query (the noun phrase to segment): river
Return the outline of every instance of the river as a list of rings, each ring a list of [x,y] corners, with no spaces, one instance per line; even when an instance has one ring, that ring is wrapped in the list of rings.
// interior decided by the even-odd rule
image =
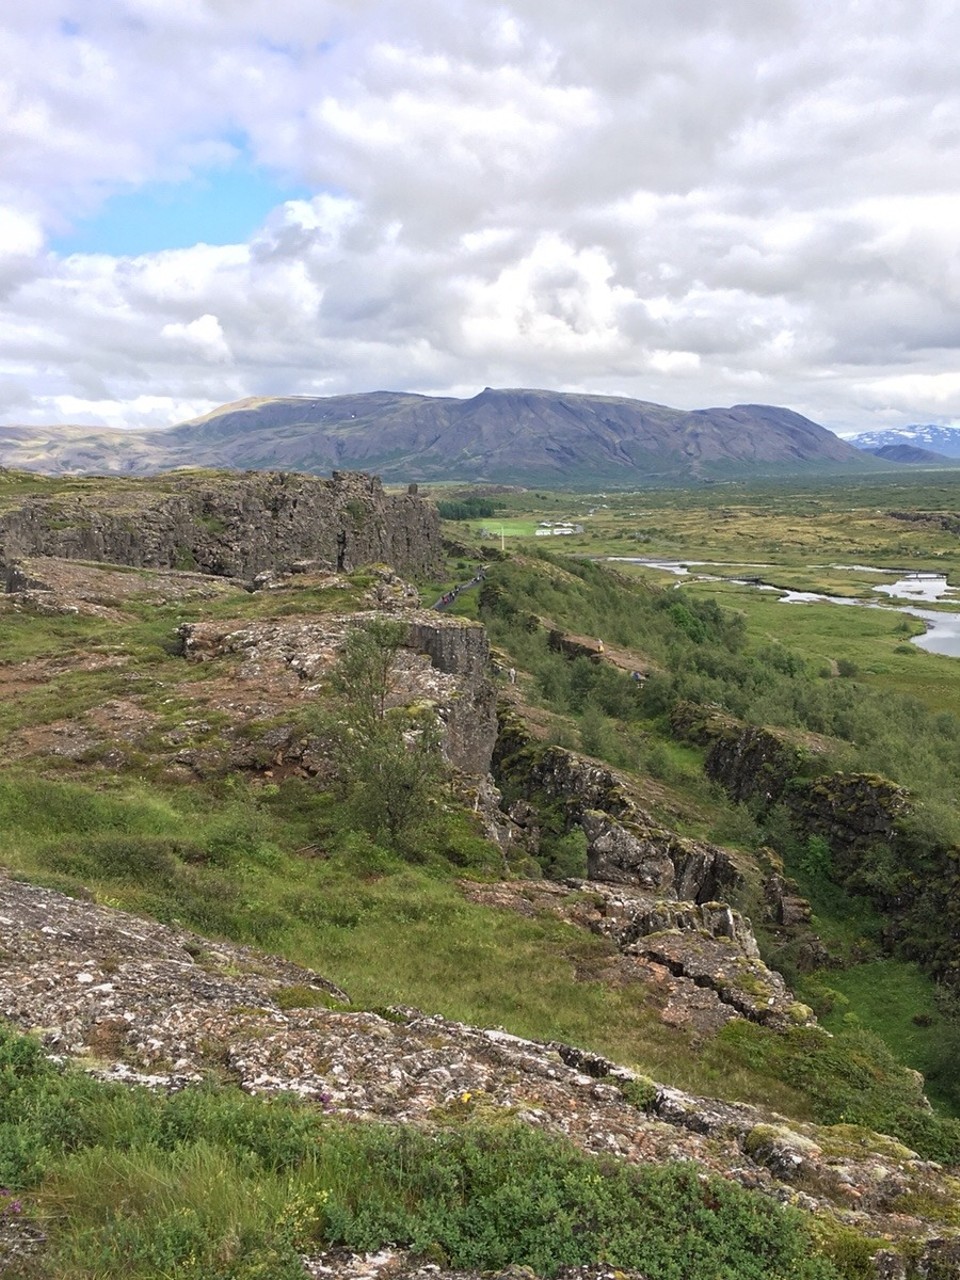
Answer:
[[[697,570],[726,567],[757,571],[775,569],[774,565],[690,560],[671,560],[640,557],[607,557],[612,561],[639,565],[673,574],[678,577],[693,576],[698,581],[721,581],[732,582],[779,594],[779,602],[785,604],[822,603],[881,609],[908,615],[923,621],[927,629],[925,633],[912,638],[911,643],[922,649],[945,656],[960,657],[960,614],[923,608],[912,605],[896,605],[861,599],[787,590],[747,578],[720,577],[704,572],[690,573],[691,569]],[[871,590],[888,597],[905,598],[915,597],[923,603],[930,603],[956,596],[956,589],[949,586],[945,576],[931,574],[922,578],[902,577],[893,583],[875,586]],[[912,571],[861,565],[829,565],[820,567],[868,573],[897,572],[908,576]]]

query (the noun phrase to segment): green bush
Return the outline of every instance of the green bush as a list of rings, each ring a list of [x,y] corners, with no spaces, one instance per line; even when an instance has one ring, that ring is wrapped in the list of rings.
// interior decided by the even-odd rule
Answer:
[[[548,836],[542,839],[537,859],[544,873],[548,878],[556,880],[573,879],[585,879],[587,874],[587,840],[583,831],[576,827],[565,835],[553,838]]]
[[[603,1261],[614,1267],[637,1267],[662,1280],[714,1275],[730,1280],[840,1280],[844,1274],[818,1253],[801,1215],[688,1165],[638,1167],[583,1155],[566,1142],[525,1126],[466,1120],[433,1133],[371,1124],[345,1124],[290,1099],[257,1100],[232,1089],[195,1088],[170,1096],[101,1083],[47,1062],[36,1043],[0,1030],[0,1170],[8,1188],[26,1192],[49,1229],[43,1275],[135,1280],[287,1280],[302,1272],[296,1253],[336,1245],[371,1251],[390,1241],[453,1267],[489,1270],[516,1265],[550,1276],[562,1265]]]

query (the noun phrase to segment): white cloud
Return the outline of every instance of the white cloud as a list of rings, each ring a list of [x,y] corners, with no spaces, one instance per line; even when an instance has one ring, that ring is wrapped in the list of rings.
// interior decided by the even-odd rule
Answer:
[[[202,359],[214,362],[228,361],[232,358],[219,319],[214,315],[207,313],[187,323],[171,322],[164,324],[160,331],[161,337],[181,348],[194,353]]]
[[[454,392],[507,383],[614,391],[693,407],[748,398],[783,403],[848,431],[899,418],[960,416],[960,124],[960,88],[954,71],[960,12],[945,0],[872,0],[828,8],[807,0],[780,3],[616,0],[588,9],[569,0],[424,0],[413,7],[359,0],[122,0],[107,5],[37,0],[6,15],[0,53],[0,418],[151,422],[248,394],[331,392],[387,387]],[[113,192],[222,165],[243,152],[317,195],[278,206],[247,244],[160,251],[135,258],[50,254],[49,239]]]

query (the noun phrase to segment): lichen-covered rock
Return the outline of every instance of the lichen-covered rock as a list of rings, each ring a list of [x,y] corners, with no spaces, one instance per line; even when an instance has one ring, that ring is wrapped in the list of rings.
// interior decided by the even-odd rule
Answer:
[[[444,755],[451,765],[469,774],[487,775],[496,736],[496,692],[487,674],[488,648],[485,629],[479,624],[450,615],[424,610],[409,610],[397,615],[408,625],[407,640],[397,656],[388,702],[390,706],[420,705],[434,708],[442,731]],[[363,611],[350,614],[322,614],[309,621],[301,617],[249,621],[185,623],[178,630],[181,653],[195,662],[227,657],[237,661],[237,675],[243,680],[260,681],[277,673],[294,691],[309,695],[334,668],[349,632],[378,616],[376,612]]]
[[[730,849],[684,838],[660,825],[634,799],[629,779],[613,769],[561,747],[542,744],[531,737],[511,707],[499,707],[499,732],[493,756],[493,774],[506,795],[549,809],[555,818],[559,814],[565,830],[582,829],[587,839],[588,872],[592,879],[634,885],[666,896],[699,902],[720,900],[742,884],[742,874]]]
[[[832,848],[855,849],[879,841],[889,843],[895,838],[898,820],[910,812],[910,802],[906,790],[888,779],[872,774],[835,773],[820,776],[804,784],[793,787],[785,798],[800,827],[825,838]]]
[[[340,570],[381,562],[407,573],[426,574],[435,569],[442,553],[437,509],[414,495],[386,495],[378,478],[357,473],[335,472],[330,479],[290,472],[253,472],[240,475],[207,473],[139,480],[102,479],[97,489],[29,497],[17,508],[0,514],[0,562],[5,566],[23,557],[46,556],[158,568],[192,569],[219,576],[248,578],[308,557]]]
[[[799,1182],[810,1170],[822,1152],[815,1142],[784,1126],[772,1124],[761,1124],[756,1126],[745,1136],[744,1149],[755,1161],[770,1169],[780,1181]]]
[[[416,1258],[407,1252],[390,1246],[374,1252],[359,1254],[344,1249],[334,1249],[303,1259],[306,1274],[316,1280],[542,1280],[528,1266],[512,1265],[492,1271],[455,1270]],[[551,1272],[553,1280],[652,1280],[639,1271],[600,1264],[587,1265],[564,1265]]]
[[[904,1240],[929,1264],[928,1276],[946,1277],[958,1255],[953,1225],[958,1185],[946,1172],[880,1135],[790,1122],[757,1106],[701,1098],[658,1084],[593,1052],[457,1023],[410,1008],[393,1008],[389,1017],[350,1008],[335,983],[288,962],[0,876],[0,922],[4,941],[0,976],[0,1015],[24,1030],[37,1030],[53,1052],[77,1056],[98,1076],[172,1090],[219,1070],[252,1093],[293,1092],[350,1119],[433,1126],[439,1119],[501,1114],[567,1137],[585,1151],[635,1162],[685,1160],[808,1210],[854,1224],[863,1234],[886,1239],[894,1256]]]
[[[579,824],[587,839],[587,858],[588,874],[591,879],[612,883],[635,884],[645,889],[673,892],[675,875],[674,865],[665,849],[649,838],[643,838],[603,812],[589,809],[582,814]]]

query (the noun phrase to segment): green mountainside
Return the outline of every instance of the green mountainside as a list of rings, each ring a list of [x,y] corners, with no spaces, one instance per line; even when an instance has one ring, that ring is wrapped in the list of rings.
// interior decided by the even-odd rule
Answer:
[[[339,468],[375,471],[389,481],[464,480],[549,485],[613,484],[619,487],[671,483],[742,474],[755,475],[851,469],[866,471],[884,466],[815,423],[787,409],[758,405],[685,411],[623,397],[488,388],[469,400],[387,392],[313,398],[289,397],[240,401],[191,422],[152,432],[107,431],[78,428],[41,429],[8,427],[0,429],[0,465],[58,472],[145,473],[185,466],[287,469],[325,473]]]

